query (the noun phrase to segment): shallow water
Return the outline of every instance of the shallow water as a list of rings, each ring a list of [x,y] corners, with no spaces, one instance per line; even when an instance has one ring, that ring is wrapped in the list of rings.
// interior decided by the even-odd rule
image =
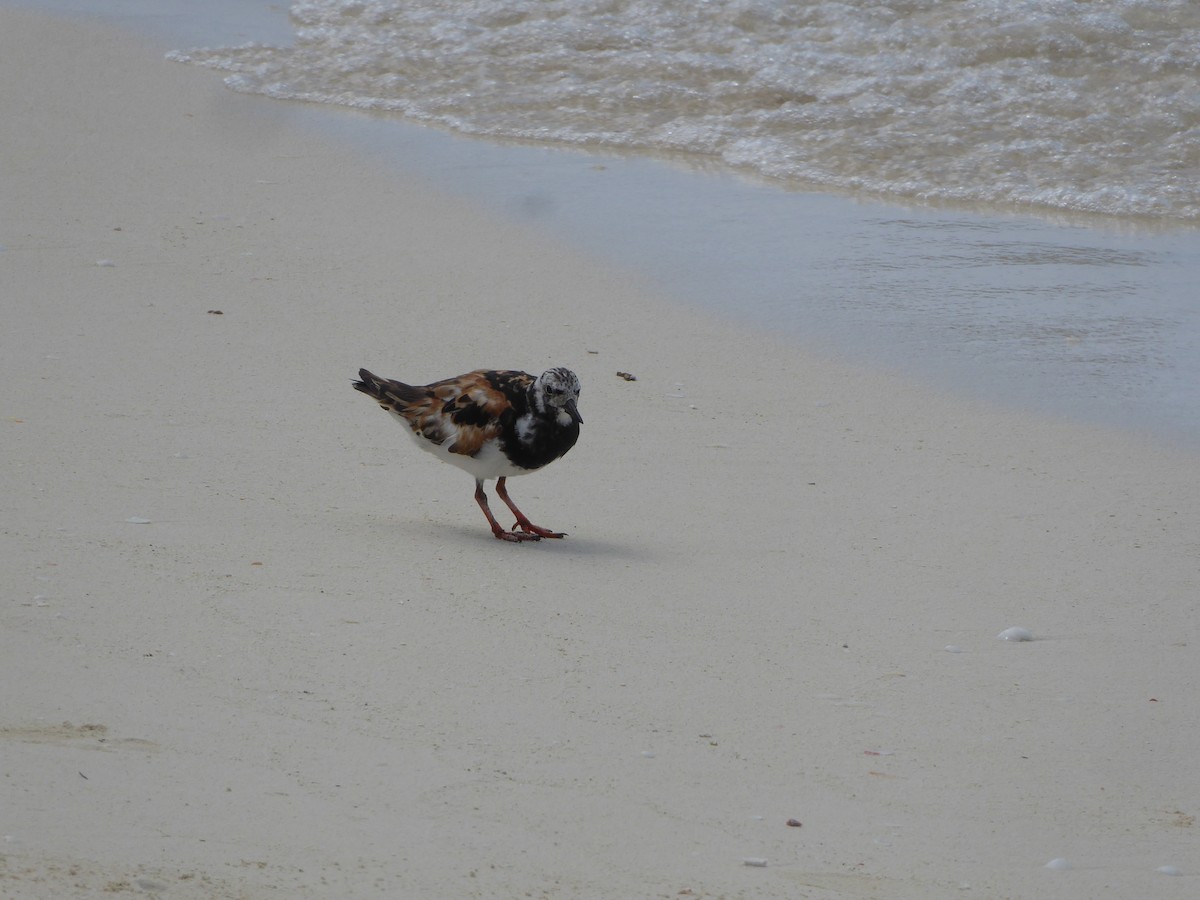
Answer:
[[[1024,406],[1079,420],[1124,426],[1200,446],[1200,230],[1172,217],[1020,214],[1000,206],[971,210],[784,189],[779,181],[747,179],[698,154],[676,155],[671,161],[628,153],[603,155],[558,147],[456,138],[443,131],[413,126],[394,116],[314,104],[291,104],[285,107],[304,126],[335,132],[365,152],[644,275],[683,301],[698,304],[821,351],[925,378],[934,384],[1009,405]],[[281,8],[263,0],[113,0],[103,15],[168,37],[168,46],[241,41],[283,44],[291,28]],[[95,11],[82,0],[42,0],[39,8]]]
[[[606,156],[464,140],[368,115],[346,112],[338,129],[368,150],[455,191],[652,278],[665,292],[813,349],[917,377],[1003,405],[1026,407],[1080,421],[1118,425],[1200,445],[1200,306],[1193,285],[1200,282],[1200,231],[1048,221],[1044,218],[916,207],[779,189],[718,172],[703,172],[635,156]],[[304,113],[323,118],[330,113],[303,107]]]

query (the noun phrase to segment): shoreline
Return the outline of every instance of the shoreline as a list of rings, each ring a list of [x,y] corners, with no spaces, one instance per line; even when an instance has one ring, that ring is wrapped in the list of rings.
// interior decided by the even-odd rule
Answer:
[[[685,305],[707,310],[730,322],[789,341],[800,350],[918,381],[933,390],[1077,424],[1114,427],[1196,452],[1200,447],[1200,313],[1191,299],[1190,285],[1200,278],[1200,230],[1182,225],[1029,212],[924,207],[844,194],[798,192],[715,168],[709,171],[654,157],[592,153],[586,149],[484,141],[386,116],[333,106],[276,101],[273,115],[325,136],[390,171],[421,179],[448,194],[626,272]],[[283,8],[203,7],[186,0],[174,0],[170,15],[141,19],[164,50],[205,43],[288,42],[292,34]],[[72,0],[55,0],[45,5],[73,7]]]
[[[172,897],[525,896],[885,897],[1191,895],[1194,800],[1186,786],[1197,741],[1194,605],[1200,509],[1193,454],[1118,431],[1005,411],[817,355],[677,302],[646,280],[382,163],[264,99],[230,94],[211,73],[165,61],[149,43],[112,29],[0,7],[8,219],[0,236],[11,323],[0,338],[7,450],[0,473],[12,513],[0,549],[11,583],[0,612],[0,678],[4,683],[0,890],[27,899],[141,891]],[[349,388],[357,366],[419,382],[477,367],[572,365],[583,379],[583,437],[568,457],[510,487],[530,517],[571,534],[563,543],[516,547],[494,541],[473,502],[469,480],[416,452],[392,422]],[[1033,630],[1030,643],[995,639],[1009,625]]]

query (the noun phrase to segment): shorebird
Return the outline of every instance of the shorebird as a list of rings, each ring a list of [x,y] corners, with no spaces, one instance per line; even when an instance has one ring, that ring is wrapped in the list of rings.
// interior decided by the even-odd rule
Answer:
[[[377,376],[362,368],[353,387],[374,399],[406,427],[419,447],[471,474],[476,482],[475,498],[497,539],[515,542],[562,538],[566,535],[532,524],[507,495],[506,478],[538,470],[567,453],[577,442],[582,420],[577,408],[581,382],[572,371],[561,367],[549,369],[538,376],[511,370],[479,370],[419,387]],[[495,491],[517,518],[512,530],[502,528],[491,511],[482,483],[497,478]]]

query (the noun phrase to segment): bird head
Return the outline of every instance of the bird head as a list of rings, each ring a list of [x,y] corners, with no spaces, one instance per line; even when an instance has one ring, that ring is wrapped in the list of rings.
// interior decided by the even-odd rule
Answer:
[[[557,413],[562,425],[567,425],[568,421],[561,421],[564,415],[571,421],[581,425],[583,420],[578,411],[577,407],[581,386],[578,377],[569,369],[557,367],[546,371],[536,378],[532,386],[532,392],[536,408],[543,411],[553,411]]]

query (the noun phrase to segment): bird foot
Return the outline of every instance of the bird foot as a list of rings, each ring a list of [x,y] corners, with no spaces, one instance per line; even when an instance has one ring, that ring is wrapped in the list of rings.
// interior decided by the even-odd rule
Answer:
[[[559,532],[554,532],[536,525],[530,522],[517,520],[514,524],[512,533],[517,533],[524,534],[528,540],[531,537],[535,539],[545,538],[556,539],[564,538],[567,534]],[[519,527],[520,532],[516,531]]]
[[[513,542],[539,541],[542,536],[535,533],[520,531],[506,531],[500,529],[494,531],[494,535],[498,540]]]

